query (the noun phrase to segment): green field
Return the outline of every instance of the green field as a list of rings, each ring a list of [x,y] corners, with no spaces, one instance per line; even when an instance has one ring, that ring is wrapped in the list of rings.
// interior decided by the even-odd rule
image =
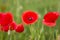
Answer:
[[[13,31],[12,30],[10,35],[9,36],[7,32],[0,32],[0,40],[58,40],[58,36],[60,35],[60,16],[58,19],[56,23],[56,26],[53,28],[47,27],[47,26],[42,24],[42,21],[45,13],[46,14],[48,12],[52,11],[56,11],[60,12],[60,0],[0,0],[0,12],[10,12],[8,11],[12,12],[13,16],[14,14],[14,19],[18,25],[19,24],[22,23],[21,16],[21,14],[24,12],[22,11],[31,10],[38,12],[41,16],[42,17],[38,19],[38,21],[30,26],[31,25],[24,25],[25,30],[23,31],[25,32],[19,33]]]

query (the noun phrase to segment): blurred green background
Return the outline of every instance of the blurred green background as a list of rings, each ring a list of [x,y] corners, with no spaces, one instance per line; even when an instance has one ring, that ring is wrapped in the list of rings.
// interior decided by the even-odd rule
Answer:
[[[58,18],[56,25],[54,28],[52,28],[52,30],[48,27],[42,24],[42,19],[43,19],[45,13],[46,14],[47,12],[49,12],[49,11],[57,11],[60,12],[60,0],[0,0],[0,12],[8,12],[9,11],[12,12],[13,15],[14,15],[14,19],[16,21],[17,24],[19,24],[22,23],[22,20],[21,20],[21,15],[23,11],[26,11],[26,10],[32,10],[38,12],[41,15],[41,18],[38,19],[38,21],[35,24],[32,25],[32,27],[30,27],[30,25],[24,25],[25,26],[25,29],[23,33],[15,33],[13,32],[11,33],[11,37],[10,37],[11,39],[10,40],[55,40],[56,36],[60,35],[60,17]],[[8,34],[5,32],[4,33],[0,33],[0,36],[3,35],[3,37],[2,38],[0,37],[1,40],[8,40],[9,37]],[[30,30],[30,29],[32,29]],[[44,26],[44,27],[43,26]],[[53,36],[52,35],[53,35]],[[52,37],[51,37],[52,36]],[[2,38],[3,38],[3,39]],[[53,39],[54,38],[54,39]]]

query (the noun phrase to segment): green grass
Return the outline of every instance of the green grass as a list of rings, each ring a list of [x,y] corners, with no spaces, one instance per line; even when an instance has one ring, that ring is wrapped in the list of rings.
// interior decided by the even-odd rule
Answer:
[[[42,24],[42,20],[44,16],[44,14],[50,11],[56,11],[60,12],[60,0],[5,0],[5,3],[4,0],[0,0],[0,12],[8,12],[8,11],[12,12],[12,13],[14,16],[14,20],[15,20],[17,24],[22,23],[21,16],[22,12],[26,10],[32,10],[37,12],[41,15],[41,19],[40,17],[37,22],[34,24],[30,26],[31,25],[26,26],[28,25],[25,25],[25,29],[23,33],[21,33],[11,32],[10,39],[13,40],[55,40],[56,38],[56,34],[58,36],[60,33],[60,17],[57,21],[57,23],[56,27],[52,28],[50,28]],[[4,32],[0,32],[0,40],[9,40],[9,37],[7,33],[6,32],[2,33]],[[4,10],[1,9],[1,7],[6,7],[6,9]],[[31,30],[30,31],[30,29],[31,29]],[[52,32],[52,30],[53,30],[53,31]]]

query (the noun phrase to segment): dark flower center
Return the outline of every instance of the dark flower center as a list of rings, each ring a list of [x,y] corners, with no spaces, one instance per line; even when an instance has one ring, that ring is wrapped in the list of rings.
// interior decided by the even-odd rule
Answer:
[[[32,17],[28,18],[29,21],[33,20],[32,19]]]

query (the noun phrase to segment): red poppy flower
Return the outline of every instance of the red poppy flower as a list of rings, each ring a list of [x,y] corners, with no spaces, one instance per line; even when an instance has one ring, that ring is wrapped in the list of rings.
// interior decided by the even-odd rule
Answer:
[[[0,29],[5,32],[8,32],[9,28],[9,26],[7,25],[4,26]]]
[[[17,26],[18,25],[14,22],[12,22],[9,27],[11,31],[12,30],[16,30],[15,29]]]
[[[2,21],[1,25],[8,25],[13,21],[13,17],[11,13],[10,12],[6,12],[8,13],[5,13],[2,19]]]
[[[16,27],[15,31],[20,33],[24,31],[24,26],[21,24],[20,24]]]
[[[45,14],[43,21],[43,25],[44,24],[48,26],[55,26],[56,24],[56,20],[58,19],[59,15],[59,13],[57,12],[47,12],[49,13]]]
[[[22,17],[22,21],[27,24],[31,24],[37,21],[38,17],[38,14],[35,12],[28,10],[30,11],[27,11],[23,12]]]
[[[0,25],[2,21],[2,19],[4,15],[1,11],[0,14]]]

